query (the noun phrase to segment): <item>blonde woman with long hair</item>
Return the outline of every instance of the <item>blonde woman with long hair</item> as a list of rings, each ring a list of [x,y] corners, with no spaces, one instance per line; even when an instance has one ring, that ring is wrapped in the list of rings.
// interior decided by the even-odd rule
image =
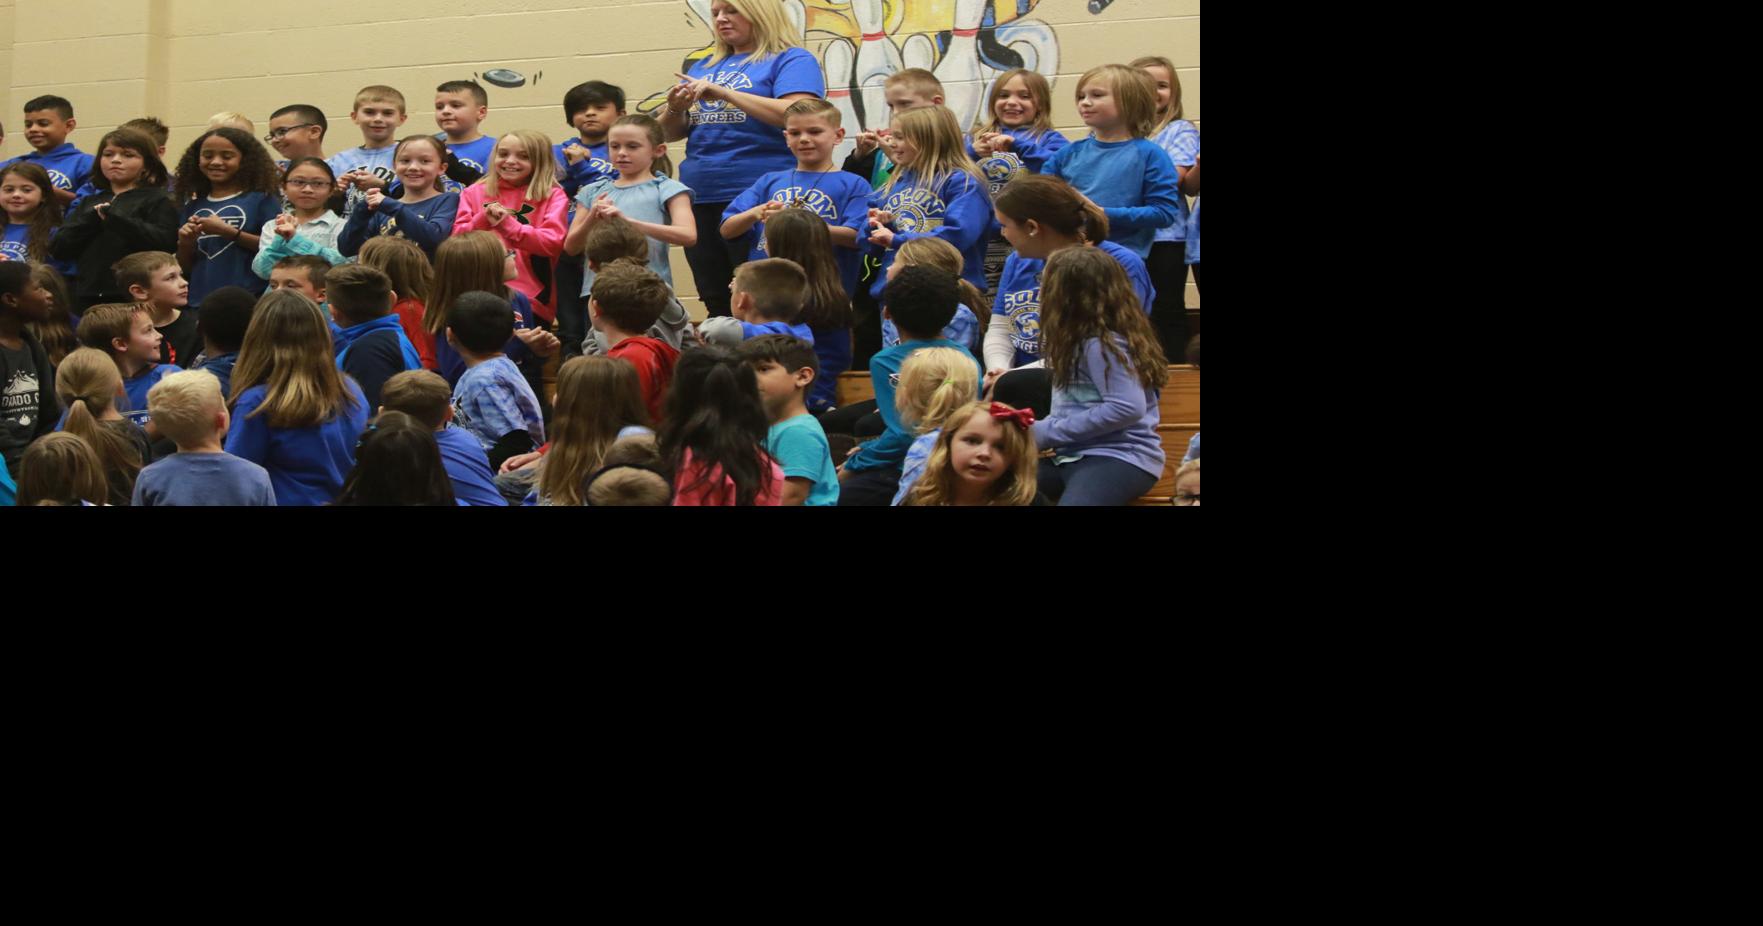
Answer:
[[[746,259],[750,244],[746,237],[723,239],[720,233],[723,212],[731,202],[766,173],[793,168],[797,161],[784,139],[785,111],[794,100],[825,97],[825,81],[818,61],[800,45],[796,30],[781,0],[713,0],[709,24],[715,37],[711,55],[693,65],[668,94],[666,106],[659,112],[668,142],[690,138],[690,151],[680,170],[680,181],[696,193],[693,210],[697,226],[696,243],[686,248],[686,257],[710,315],[729,315],[728,286],[735,268]]]
[[[284,288],[264,295],[255,308],[232,374],[232,422],[224,444],[226,452],[260,465],[268,471],[278,506],[313,506],[329,504],[336,498],[353,466],[356,443],[366,426],[370,410],[360,386],[335,368],[328,320],[316,304],[299,291]]]

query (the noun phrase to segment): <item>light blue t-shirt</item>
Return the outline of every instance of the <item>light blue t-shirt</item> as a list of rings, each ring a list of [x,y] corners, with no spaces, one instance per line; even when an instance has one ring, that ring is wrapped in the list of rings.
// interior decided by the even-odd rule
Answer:
[[[697,192],[699,201],[713,203],[730,202],[766,172],[790,169],[796,162],[781,128],[767,124],[726,102],[701,99],[688,114],[689,152],[680,169],[681,180]],[[776,99],[792,93],[808,93],[825,98],[825,80],[818,60],[803,48],[791,48],[779,54],[756,61],[749,55],[733,55],[711,66],[708,58],[698,60],[686,74],[695,79],[708,77],[715,83],[743,93]]]
[[[364,169],[386,183],[388,191],[396,179],[393,158],[397,145],[391,145],[380,149],[355,148],[334,155],[326,160],[336,177],[341,178],[344,174],[357,169]],[[358,205],[364,203],[365,193],[351,185],[347,190],[346,207],[342,215],[346,218],[354,212]]]
[[[766,449],[781,467],[786,478],[807,478],[813,482],[804,506],[836,506],[839,498],[839,484],[837,470],[831,458],[830,445],[821,425],[812,415],[802,414],[771,426],[768,433]]]
[[[1170,123],[1153,141],[1167,153],[1175,166],[1189,168],[1195,164],[1200,150],[1200,138],[1197,128],[1190,122],[1178,119]],[[1180,217],[1175,224],[1159,230],[1154,237],[1154,242],[1166,242],[1181,241],[1185,239],[1190,221],[1190,213],[1186,198],[1178,190],[1177,201]]]
[[[465,370],[455,387],[453,399],[456,424],[474,434],[485,451],[493,449],[503,436],[514,431],[525,430],[536,445],[545,443],[543,422],[537,397],[516,365],[503,355]]]
[[[941,430],[936,429],[918,437],[909,448],[902,466],[902,473],[897,492],[891,504],[900,507],[913,487],[922,477]]]
[[[577,208],[590,208],[600,194],[609,194],[612,201],[628,219],[662,225],[671,225],[666,204],[673,198],[683,193],[690,199],[694,191],[680,182],[664,176],[654,176],[648,180],[624,187],[617,186],[614,179],[603,178],[583,186],[574,198]],[[666,243],[650,237],[648,266],[672,288],[673,284]],[[582,296],[590,294],[596,273],[585,269]]]

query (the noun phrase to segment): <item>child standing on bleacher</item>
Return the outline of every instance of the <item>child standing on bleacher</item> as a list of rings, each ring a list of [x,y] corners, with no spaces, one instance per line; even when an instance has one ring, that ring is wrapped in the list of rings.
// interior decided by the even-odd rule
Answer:
[[[1142,259],[1149,255],[1156,231],[1169,226],[1181,218],[1179,176],[1168,154],[1148,139],[1157,125],[1157,93],[1151,78],[1142,70],[1121,65],[1106,65],[1086,72],[1077,84],[1078,112],[1093,134],[1061,150],[1048,161],[1045,173],[1065,180],[1103,209],[1114,240],[1130,249]]]
[[[1185,195],[1176,196],[1179,217],[1175,223],[1158,230],[1147,262],[1159,298],[1152,314],[1152,320],[1167,354],[1174,356],[1186,342],[1188,328],[1185,304],[1185,287],[1188,264],[1186,250],[1191,215]],[[1200,138],[1197,128],[1183,117],[1181,84],[1172,63],[1166,58],[1152,56],[1135,59],[1130,66],[1142,69],[1154,82],[1158,100],[1157,124],[1150,139],[1167,153],[1178,174],[1178,186],[1185,189],[1190,171],[1197,164],[1200,148]]]
[[[563,252],[566,227],[567,198],[555,180],[555,166],[549,138],[535,131],[517,131],[502,136],[497,142],[490,173],[462,193],[452,231],[456,236],[475,231],[492,231],[514,255],[516,275],[507,285],[530,298],[535,315],[548,326],[555,317],[554,293],[554,263]]]
[[[1035,444],[1056,454],[1040,464],[1040,488],[1062,506],[1122,506],[1145,494],[1161,477],[1166,457],[1157,431],[1160,415],[1158,396],[1168,377],[1167,360],[1117,260],[1094,248],[1066,248],[1049,257],[1042,281],[1042,353],[1053,382],[1051,416],[1034,424]]]
[[[179,163],[175,182],[184,224],[178,231],[176,252],[189,282],[188,302],[198,308],[208,293],[223,286],[236,285],[258,294],[265,290],[265,278],[254,273],[252,263],[260,244],[259,232],[281,215],[280,173],[258,140],[234,128],[209,129],[189,146]]]

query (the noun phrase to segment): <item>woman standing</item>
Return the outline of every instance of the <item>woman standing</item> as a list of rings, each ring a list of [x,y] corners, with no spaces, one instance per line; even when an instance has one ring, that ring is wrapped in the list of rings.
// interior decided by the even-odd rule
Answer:
[[[825,83],[818,61],[799,44],[795,29],[780,0],[716,0],[709,9],[715,38],[712,54],[694,66],[669,93],[666,107],[660,113],[669,141],[690,140],[688,155],[681,166],[681,181],[695,192],[694,210],[699,242],[685,250],[700,296],[712,317],[729,315],[728,287],[736,266],[743,262],[751,246],[746,237],[727,240],[719,234],[724,209],[764,173],[792,168],[797,163],[783,136],[784,110],[796,99],[825,96]]]

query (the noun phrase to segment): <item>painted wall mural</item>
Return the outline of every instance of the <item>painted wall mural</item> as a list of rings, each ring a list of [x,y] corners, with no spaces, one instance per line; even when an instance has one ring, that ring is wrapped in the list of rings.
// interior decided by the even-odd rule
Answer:
[[[1038,0],[783,0],[804,45],[821,59],[830,101],[841,108],[848,139],[834,156],[843,159],[860,131],[886,126],[888,119],[883,84],[895,71],[915,67],[933,71],[945,87],[945,101],[964,128],[972,124],[999,73],[1021,67],[1036,71],[1053,80],[1059,65],[1059,46],[1052,27],[1029,17]],[[686,0],[688,7],[709,34],[711,0]],[[647,113],[665,103],[665,87],[638,104],[638,109]],[[681,71],[712,53],[710,44],[686,57]],[[1098,14],[1113,0],[1091,0],[1090,11]]]

